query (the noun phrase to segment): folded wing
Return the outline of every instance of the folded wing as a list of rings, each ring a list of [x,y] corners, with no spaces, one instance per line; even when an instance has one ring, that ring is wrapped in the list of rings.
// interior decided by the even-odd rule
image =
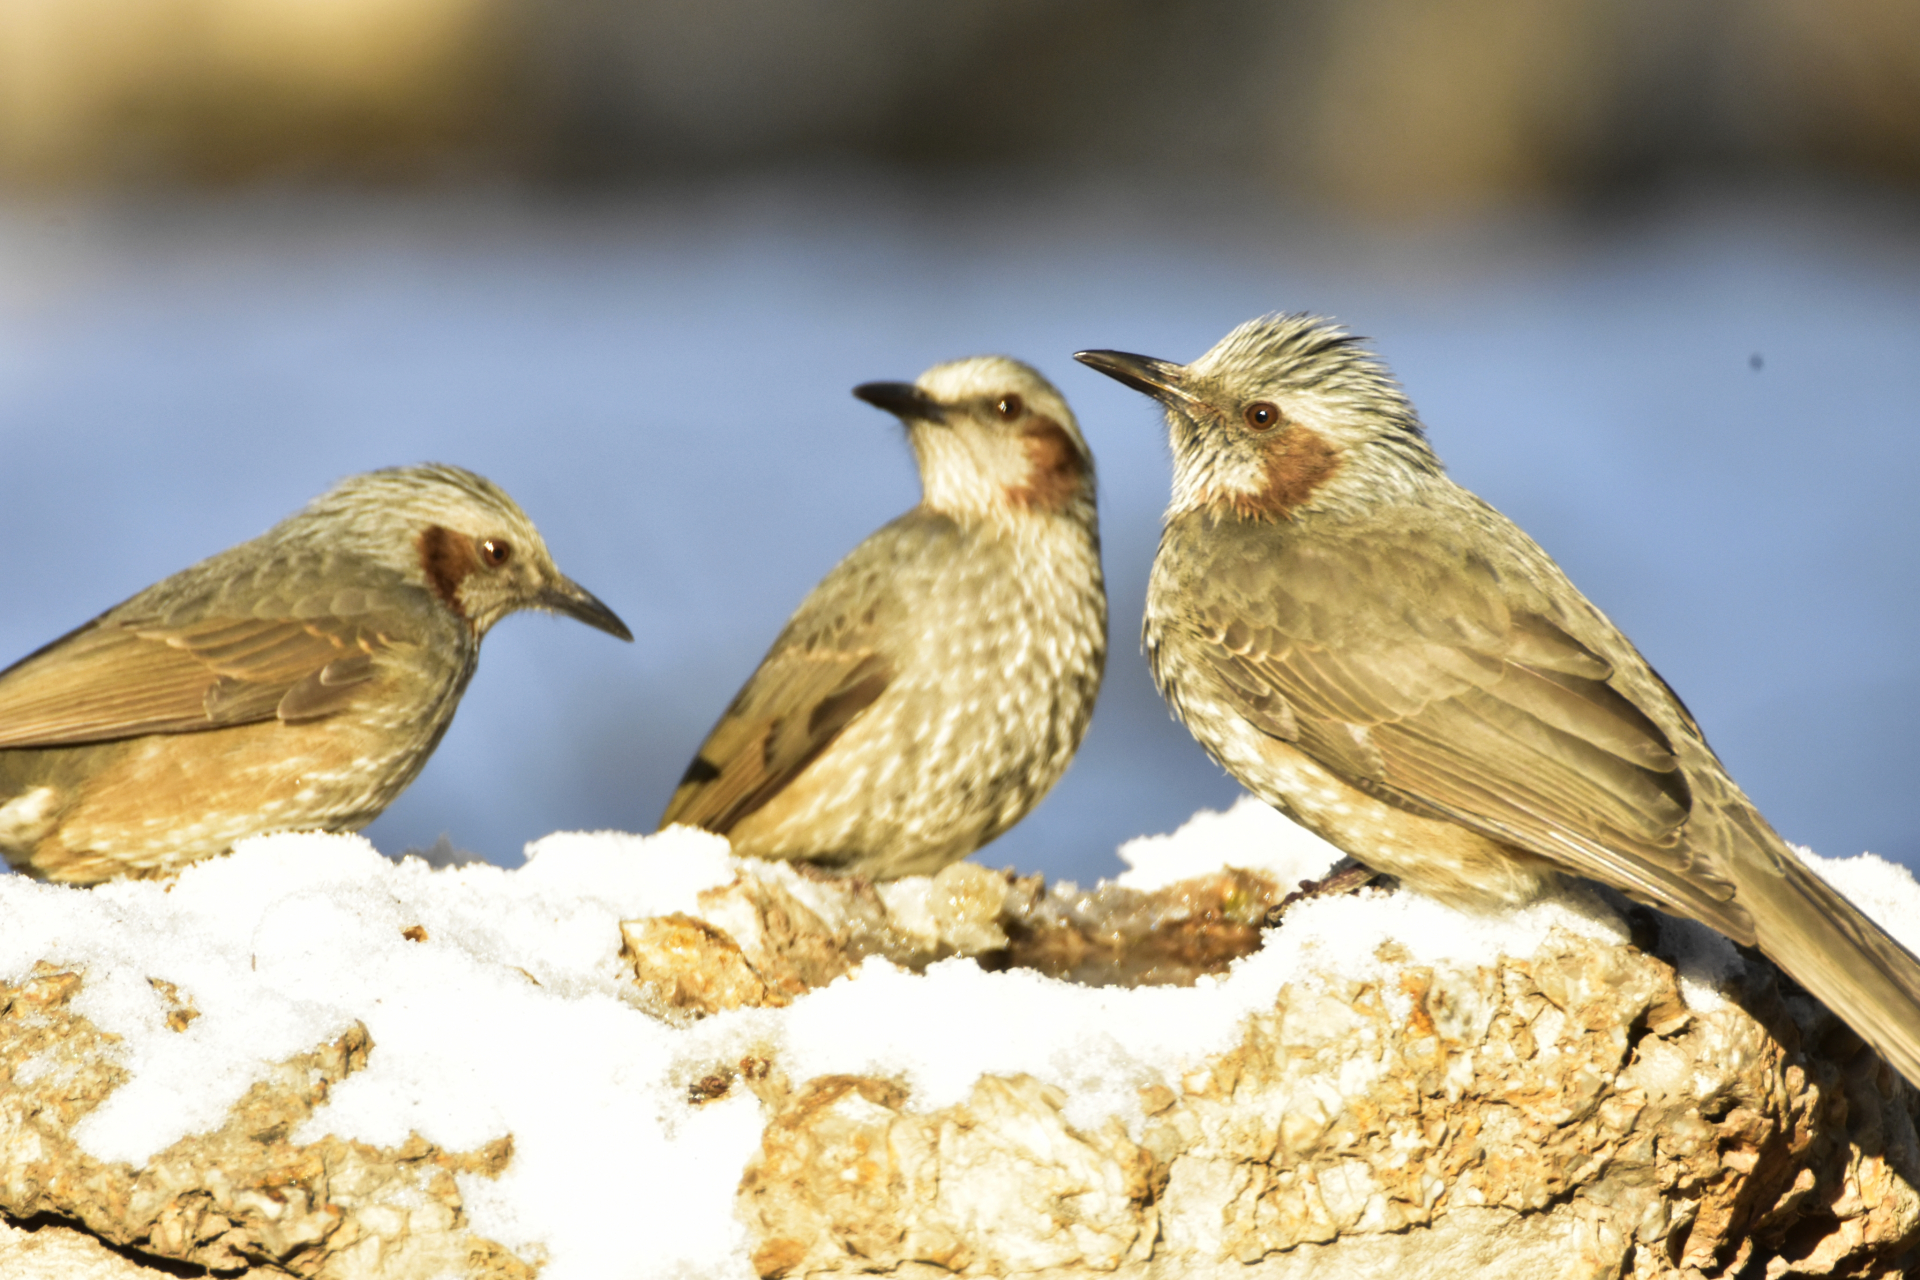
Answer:
[[[1693,797],[1666,731],[1613,681],[1613,665],[1543,613],[1511,605],[1485,566],[1446,564],[1421,547],[1356,542],[1270,556],[1270,571],[1250,575],[1241,564],[1207,575],[1196,591],[1191,635],[1219,690],[1261,731],[1293,743],[1347,781],[1390,804],[1446,818],[1743,937],[1753,931],[1726,878],[1692,859],[1684,839]],[[1665,691],[1656,679],[1635,686]],[[1680,724],[1692,723],[1675,701]]]
[[[97,619],[0,673],[0,748],[54,747],[160,733],[186,733],[278,718],[287,722],[312,721],[344,710],[369,691],[380,654],[412,632],[398,611],[373,611],[349,617],[211,617],[181,623],[160,619]]]

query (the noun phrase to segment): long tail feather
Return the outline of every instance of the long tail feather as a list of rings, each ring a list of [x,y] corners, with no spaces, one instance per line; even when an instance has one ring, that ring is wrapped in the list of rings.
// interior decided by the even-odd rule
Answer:
[[[1864,1038],[1909,1081],[1920,1087],[1920,959],[1862,913],[1853,903],[1783,849],[1777,860],[1778,873],[1743,878],[1738,895],[1753,916],[1759,948]]]

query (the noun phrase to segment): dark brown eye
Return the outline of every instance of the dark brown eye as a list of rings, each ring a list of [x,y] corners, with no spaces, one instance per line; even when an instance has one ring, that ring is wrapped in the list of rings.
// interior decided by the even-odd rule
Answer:
[[[1024,410],[1024,405],[1020,396],[1013,394],[1009,394],[999,399],[994,406],[995,410],[1003,419],[1012,420],[1021,416]]]
[[[504,566],[511,559],[513,552],[512,545],[503,539],[495,538],[488,538],[480,541],[480,550],[487,563],[494,567]]]
[[[1244,410],[1244,418],[1248,426],[1257,431],[1267,430],[1279,423],[1281,419],[1280,412],[1273,403],[1264,401],[1251,404]]]

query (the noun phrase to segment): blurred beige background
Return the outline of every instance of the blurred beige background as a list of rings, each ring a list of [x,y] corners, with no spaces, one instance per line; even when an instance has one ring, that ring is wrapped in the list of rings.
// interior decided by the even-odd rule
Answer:
[[[17,190],[241,182],[292,177],[435,180],[493,176],[630,184],[653,177],[835,160],[926,165],[990,161],[1247,178],[1289,197],[1392,215],[1471,209],[1518,198],[1584,201],[1679,174],[1802,168],[1906,184],[1920,177],[1920,5],[1907,0],[1068,0],[86,0],[0,0],[0,180]]]

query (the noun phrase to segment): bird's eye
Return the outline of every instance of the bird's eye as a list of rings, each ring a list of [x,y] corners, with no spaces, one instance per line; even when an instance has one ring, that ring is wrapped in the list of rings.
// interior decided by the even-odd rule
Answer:
[[[1273,403],[1264,401],[1251,404],[1244,410],[1244,418],[1248,426],[1257,431],[1267,430],[1279,423],[1281,419],[1280,411]]]
[[[999,399],[994,406],[996,413],[1004,419],[1011,420],[1018,418],[1023,413],[1024,405],[1021,397],[1016,394],[1009,394]]]
[[[509,562],[513,553],[512,545],[501,538],[486,538],[479,543],[482,555],[488,564],[494,567],[503,566]]]

